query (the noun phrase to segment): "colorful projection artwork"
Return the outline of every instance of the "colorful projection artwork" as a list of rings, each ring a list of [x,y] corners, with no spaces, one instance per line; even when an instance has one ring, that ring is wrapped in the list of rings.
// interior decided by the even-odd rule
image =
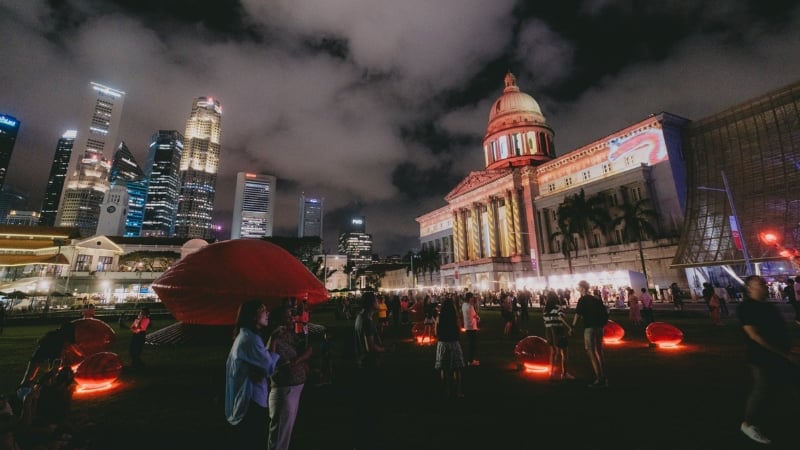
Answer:
[[[681,330],[670,324],[662,322],[653,322],[646,327],[646,336],[649,342],[661,348],[673,348],[678,346],[681,342],[683,338],[683,334]]]
[[[537,336],[528,336],[519,341],[514,348],[514,354],[517,361],[518,365],[524,368],[526,372],[549,373],[551,369],[550,358],[551,347],[544,338]]]
[[[90,356],[80,363],[76,369],[74,378],[78,386],[76,391],[77,393],[101,391],[111,388],[120,375],[122,368],[122,362],[117,354],[108,352],[100,352]]]
[[[266,241],[247,239],[235,239],[208,245],[184,257],[152,283],[152,288],[177,320],[187,324],[210,325],[234,325],[239,306],[249,299],[260,299],[271,308],[279,305],[283,299],[290,297],[307,301],[310,306],[326,302],[329,295],[323,283],[295,257],[283,248]]]
[[[606,344],[620,344],[625,333],[624,328],[616,322],[609,320],[604,327],[604,331],[603,342]]]
[[[661,129],[648,129],[628,137],[611,139],[608,143],[608,161],[613,162],[627,158],[632,158],[636,165],[643,163],[647,163],[653,165],[668,159],[667,147],[663,138],[663,134]]]

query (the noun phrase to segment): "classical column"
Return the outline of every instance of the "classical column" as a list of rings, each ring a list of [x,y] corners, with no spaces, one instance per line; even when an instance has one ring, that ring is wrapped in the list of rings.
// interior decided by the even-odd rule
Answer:
[[[516,231],[513,220],[514,214],[513,216],[512,196],[510,191],[506,191],[504,197],[505,203],[506,237],[505,248],[507,254],[502,256],[510,256],[515,254],[516,248]]]
[[[459,216],[459,212],[457,208],[453,213],[453,262],[457,262],[461,260],[461,256],[463,251],[461,243],[461,226]]]
[[[471,209],[472,217],[472,230],[470,238],[471,250],[471,254],[473,257],[473,259],[480,259],[481,255],[480,240],[480,204],[474,203]]]
[[[513,219],[513,225],[515,232],[515,248],[514,255],[522,255],[525,253],[524,248],[525,236],[521,234],[522,226],[521,228],[519,201],[519,195],[513,188],[511,192]]]
[[[487,224],[489,235],[489,256],[494,257],[498,255],[498,251],[496,219],[495,205],[496,201],[494,197],[490,196],[487,201]]]

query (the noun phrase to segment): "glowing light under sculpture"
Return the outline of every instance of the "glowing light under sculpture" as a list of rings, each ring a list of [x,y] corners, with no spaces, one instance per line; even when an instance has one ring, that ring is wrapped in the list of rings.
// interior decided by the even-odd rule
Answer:
[[[424,310],[422,302],[416,302],[410,306],[409,310],[409,314],[412,322],[422,322],[424,319]]]
[[[514,354],[518,364],[523,367],[528,372],[549,373],[551,369],[550,360],[550,356],[551,348],[547,341],[541,337],[537,336],[528,336],[519,341],[514,348]]]
[[[122,362],[117,354],[109,352],[99,352],[88,357],[82,362],[77,367],[74,378],[78,385],[77,392],[97,391],[110,388],[118,378],[122,369]]]
[[[294,256],[279,246],[265,241],[248,239],[236,239],[208,245],[184,257],[153,282],[152,287],[167,308],[177,320],[188,324],[211,325],[233,325],[239,306],[245,301],[252,299],[261,299],[270,307],[278,306],[283,299],[289,297],[307,301],[310,306],[324,302],[330,297],[324,285]]]
[[[683,335],[682,331],[673,325],[663,322],[653,322],[646,327],[646,336],[648,341],[659,347],[664,347],[666,348],[678,346],[683,339]]]
[[[435,337],[430,334],[425,335],[425,323],[414,323],[412,327],[411,331],[417,344],[423,345],[426,344],[431,344],[435,341]]]
[[[64,364],[72,366],[93,355],[98,353],[107,351],[113,342],[115,337],[115,332],[109,325],[100,320],[91,318],[85,319],[78,319],[71,321],[75,328],[75,346],[82,352],[82,356],[78,356],[73,352],[68,352],[65,356]]]
[[[619,344],[624,336],[625,332],[624,328],[616,322],[609,320],[604,327],[604,333],[603,342],[606,344]]]

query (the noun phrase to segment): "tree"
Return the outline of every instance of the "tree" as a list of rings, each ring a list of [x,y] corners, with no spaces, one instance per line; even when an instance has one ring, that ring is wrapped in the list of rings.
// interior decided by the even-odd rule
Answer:
[[[429,247],[424,249],[417,255],[417,259],[419,267],[419,273],[425,274],[429,272],[431,280],[434,273],[439,271],[441,263],[439,253],[435,248]]]
[[[625,242],[637,241],[638,246],[638,250],[644,276],[647,280],[647,274],[645,262],[643,255],[642,241],[648,237],[654,237],[658,234],[652,224],[658,217],[657,213],[653,210],[649,208],[649,199],[643,199],[633,204],[626,202],[619,206],[621,215],[613,219],[611,223],[612,227],[622,226],[622,234]]]
[[[321,281],[325,283],[327,279],[337,271],[337,269],[331,269],[326,267],[325,262],[325,256],[318,256],[315,260],[311,261],[308,266],[310,271]]]
[[[560,248],[561,252],[567,259],[568,263],[569,273],[573,275],[572,256],[573,250],[577,258],[577,242],[574,236],[575,231],[572,225],[571,218],[572,213],[568,204],[562,203],[558,208],[556,214],[556,218],[558,230],[551,235],[549,239],[553,240],[560,236],[562,238]]]
[[[611,221],[610,216],[607,209],[605,196],[601,192],[587,198],[585,192],[582,188],[579,193],[567,196],[562,204],[566,207],[564,214],[568,215],[570,229],[575,233],[579,234],[584,240],[585,247],[590,266],[591,268],[591,257],[589,248],[589,231],[595,228],[598,228],[605,232],[606,225]]]

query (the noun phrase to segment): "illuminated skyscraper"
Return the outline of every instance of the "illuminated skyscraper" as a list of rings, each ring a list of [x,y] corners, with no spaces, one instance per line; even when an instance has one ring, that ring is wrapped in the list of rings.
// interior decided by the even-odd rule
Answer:
[[[193,102],[191,114],[187,122],[185,133],[185,145],[180,164],[180,190],[175,230],[176,237],[210,239],[212,236],[212,215],[214,204],[216,178],[219,166],[221,127],[221,108],[219,102],[209,97],[200,97]]]
[[[125,208],[123,229],[115,233],[108,233],[116,236],[121,235],[127,237],[140,237],[144,216],[148,185],[148,180],[129,149],[123,141],[115,153],[111,168],[110,179],[112,188],[118,185],[124,187],[127,193],[127,204]],[[101,209],[101,223],[103,216],[109,211]],[[107,194],[106,202],[110,199]]]
[[[180,189],[180,163],[184,147],[184,136],[176,130],[160,130],[152,136],[146,167],[146,172],[149,182],[145,212],[141,235],[153,237],[169,237],[174,235],[177,209]]]
[[[19,120],[11,116],[3,114],[0,114],[0,189],[2,189],[16,139],[19,130],[20,124]]]
[[[272,236],[274,212],[274,195],[276,184],[276,176],[239,172],[237,176],[234,205],[234,211],[231,232],[231,239],[246,238],[259,238]]]
[[[100,214],[100,206],[110,186],[109,177],[110,163],[105,156],[111,154],[116,144],[125,93],[96,83],[90,82],[87,101],[78,131],[74,149],[72,153],[56,219],[57,226],[79,227],[81,235],[85,237],[95,234]]]
[[[365,222],[366,224],[365,216],[353,217],[348,225],[348,231],[341,233],[339,237],[338,248],[339,253],[347,255],[347,262],[352,264],[358,268],[363,268],[369,266],[372,262],[372,249],[373,243],[372,236],[366,233]]]
[[[58,141],[46,187],[39,220],[39,224],[43,226],[54,226],[56,222],[56,218],[63,187],[68,170],[70,159],[74,145],[77,131],[68,129]]]
[[[323,209],[324,199],[304,196],[306,195],[301,193],[299,208],[298,233],[298,237],[303,237],[316,236],[322,238],[323,234]]]

